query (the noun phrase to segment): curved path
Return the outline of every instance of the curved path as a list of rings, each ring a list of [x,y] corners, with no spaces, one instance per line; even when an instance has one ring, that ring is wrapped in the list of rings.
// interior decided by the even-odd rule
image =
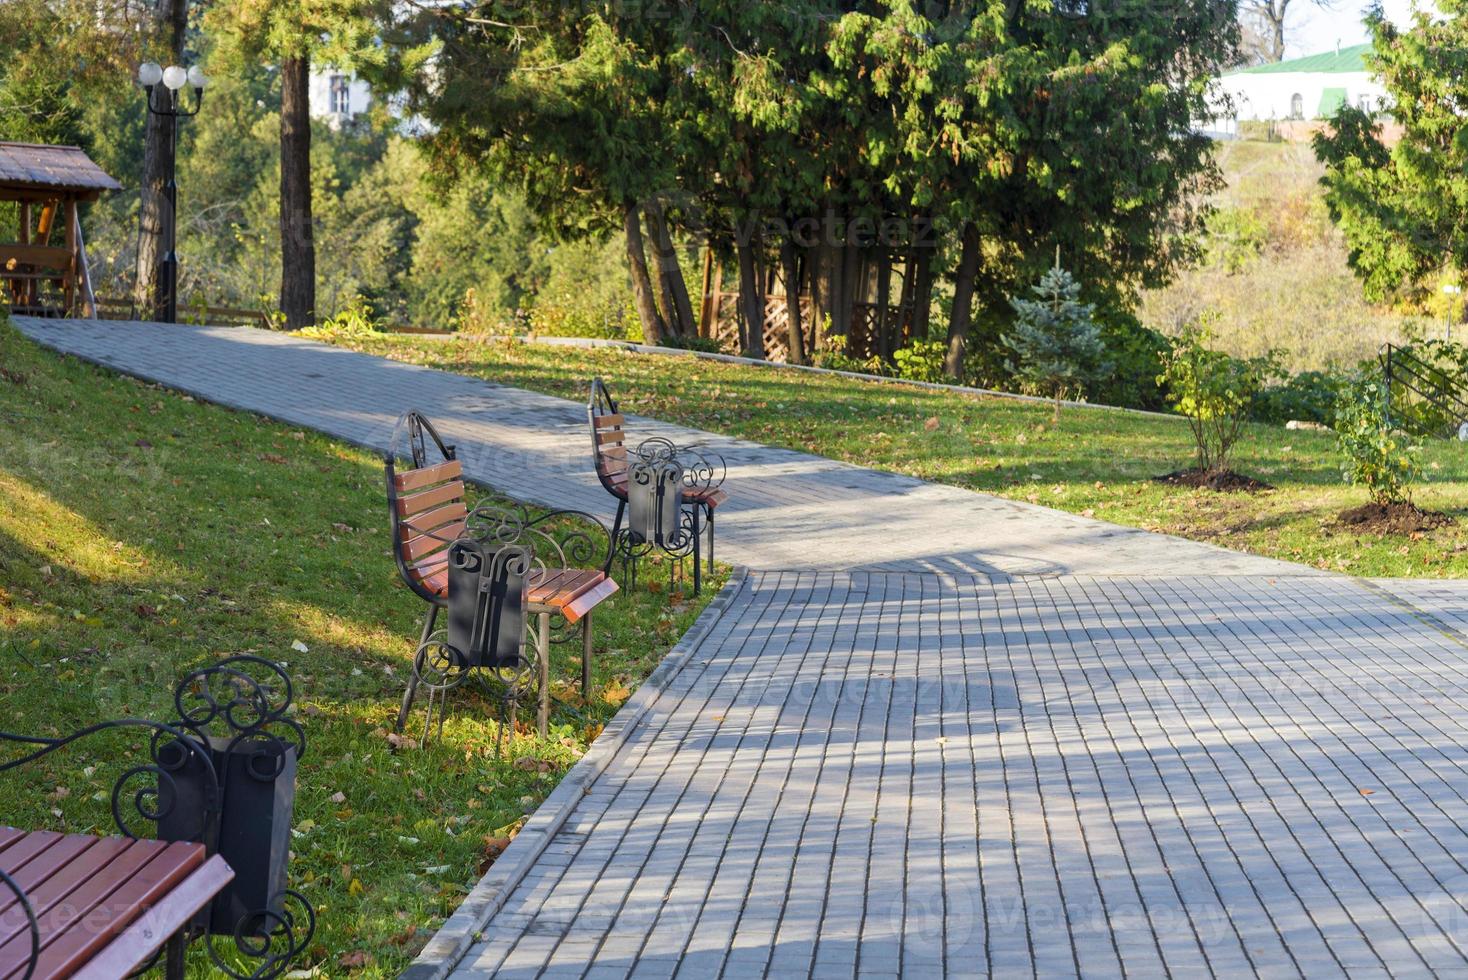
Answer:
[[[1363,582],[731,439],[633,420],[639,429],[708,442],[730,459],[732,502],[719,527],[720,556],[749,567],[629,707],[501,860],[410,973],[419,977],[872,975],[1468,975],[1468,592],[1453,583]],[[604,511],[606,502],[587,472],[584,409],[573,403],[257,331],[16,319],[41,342],[202,396],[379,447],[401,408],[432,407],[475,477],[524,499]]]

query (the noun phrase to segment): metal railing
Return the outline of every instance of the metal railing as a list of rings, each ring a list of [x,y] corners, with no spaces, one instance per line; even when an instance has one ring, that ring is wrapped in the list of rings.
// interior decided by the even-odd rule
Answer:
[[[1468,378],[1426,361],[1411,348],[1389,343],[1382,348],[1381,359],[1390,400],[1389,407],[1394,423],[1423,435],[1455,436],[1463,422],[1468,422]]]

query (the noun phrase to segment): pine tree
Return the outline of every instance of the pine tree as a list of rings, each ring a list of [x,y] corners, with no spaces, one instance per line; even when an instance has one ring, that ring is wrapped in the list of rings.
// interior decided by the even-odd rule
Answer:
[[[1054,420],[1058,421],[1063,396],[1092,380],[1104,370],[1104,347],[1099,326],[1094,320],[1094,306],[1080,301],[1080,285],[1057,263],[1032,289],[1035,299],[1015,298],[1010,301],[1017,320],[1002,340],[1012,353],[1006,365],[1018,380],[1054,398]]]

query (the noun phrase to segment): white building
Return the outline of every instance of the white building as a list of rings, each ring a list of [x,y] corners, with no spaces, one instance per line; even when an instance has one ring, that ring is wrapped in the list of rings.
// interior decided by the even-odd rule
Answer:
[[[313,117],[326,120],[334,126],[338,126],[367,111],[371,104],[372,94],[368,83],[355,77],[352,73],[329,67],[313,65],[309,79],[309,96],[310,112]]]
[[[1233,71],[1220,76],[1215,83],[1215,92],[1232,102],[1230,110],[1223,111],[1223,99],[1219,98],[1219,119],[1250,121],[1317,120],[1330,118],[1344,104],[1351,104],[1372,113],[1387,107],[1387,92],[1364,62],[1372,47],[1367,43],[1325,53]]]

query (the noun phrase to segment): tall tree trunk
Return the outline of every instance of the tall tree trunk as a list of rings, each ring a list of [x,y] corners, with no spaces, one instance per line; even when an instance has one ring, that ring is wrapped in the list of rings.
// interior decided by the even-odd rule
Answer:
[[[955,289],[948,333],[948,350],[945,362],[945,372],[951,377],[961,377],[966,346],[972,323],[974,288],[980,260],[981,240],[976,226],[972,222],[964,224],[961,257],[955,280]]]
[[[314,233],[313,229],[310,154],[311,138],[309,108],[309,61],[304,57],[289,57],[281,62],[282,92],[280,130],[280,224],[282,265],[280,305],[287,330],[295,330],[314,324],[316,314]]]
[[[921,245],[916,248],[916,267],[912,274],[914,278],[912,323],[912,334],[915,339],[928,340],[931,316],[933,283],[932,266],[933,250],[929,247]]]
[[[743,356],[762,360],[765,356],[763,337],[765,303],[756,245],[742,237],[737,246],[740,275],[740,306],[743,328],[741,342]]]
[[[639,209],[635,203],[628,202],[624,204],[624,226],[627,254],[635,301],[645,344],[661,345],[667,329],[655,303],[653,287],[648,270]]]
[[[828,292],[829,287],[827,279],[824,245],[818,244],[804,249],[811,300],[811,320],[810,335],[812,343],[807,355],[812,356],[819,350],[822,337],[824,318],[829,309]]]
[[[654,238],[654,248],[659,274],[659,289],[663,300],[665,316],[671,333],[680,337],[693,337],[697,335],[698,328],[676,247],[672,240],[665,206],[661,200],[654,200],[647,208],[648,224]]]
[[[163,297],[159,291],[159,264],[167,250],[166,230],[173,217],[169,212],[166,187],[170,176],[174,118],[148,112],[145,124],[145,137],[140,186],[139,234],[133,302],[141,310],[149,310],[154,319],[162,319]],[[187,0],[155,0],[153,16],[155,24],[165,39],[172,64],[181,62],[187,22]],[[161,98],[167,93],[160,84],[156,97]]]
[[[787,238],[781,245],[781,257],[787,307],[788,331],[788,359],[790,363],[801,365],[806,363],[806,350],[800,298],[801,286],[799,271],[798,254],[794,242]]]

